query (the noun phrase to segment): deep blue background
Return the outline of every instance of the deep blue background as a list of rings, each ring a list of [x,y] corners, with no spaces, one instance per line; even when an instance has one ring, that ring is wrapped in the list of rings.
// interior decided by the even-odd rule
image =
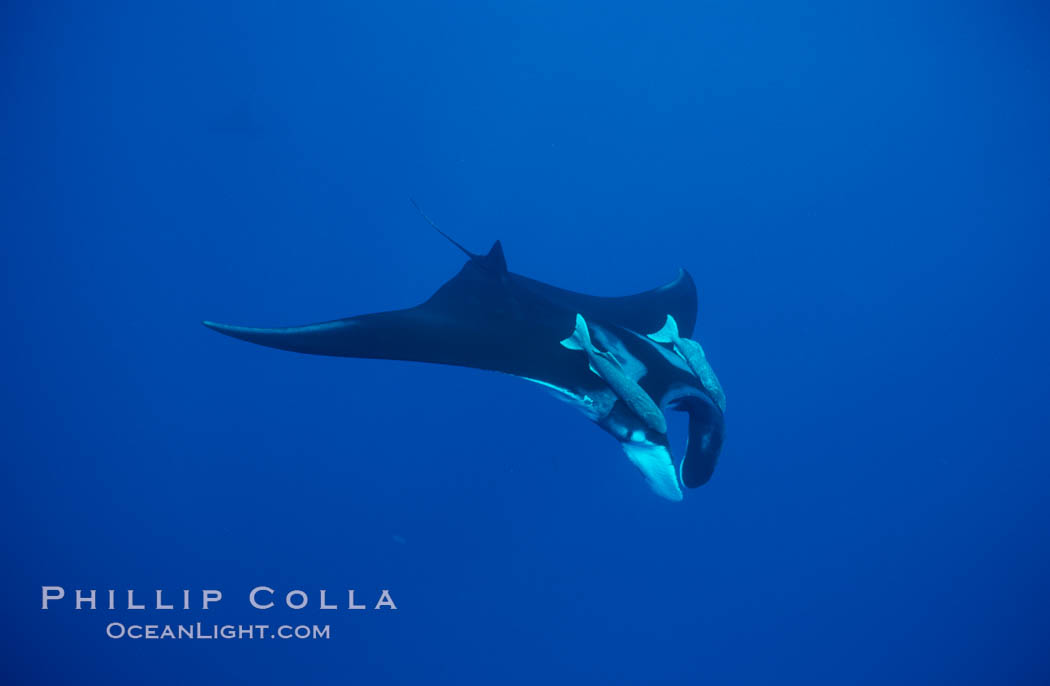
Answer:
[[[3,668],[8,683],[592,683],[814,684],[1047,683],[1048,523],[1047,229],[1050,224],[1050,77],[1046,13],[1035,3],[777,3],[332,3],[7,4],[2,21],[3,396]],[[199,319],[263,326],[305,323],[418,303],[458,270],[463,258],[413,213],[410,195],[463,244],[480,251],[502,238],[511,270],[566,287],[610,296],[655,287],[686,266],[701,290],[698,333],[728,393],[727,444],[713,481],[677,505],[656,498],[610,438],[534,386],[495,374],[407,363],[313,358],[250,346],[204,330]],[[136,642],[105,639],[104,623],[130,614],[38,609],[40,585],[107,589],[222,588],[227,598],[212,612],[146,613],[151,621],[330,622],[332,641]],[[261,583],[282,589],[392,589],[397,613],[249,612],[246,589]]]

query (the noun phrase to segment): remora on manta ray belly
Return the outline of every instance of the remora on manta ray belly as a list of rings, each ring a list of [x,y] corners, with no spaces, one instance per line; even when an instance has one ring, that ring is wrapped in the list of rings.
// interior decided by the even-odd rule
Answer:
[[[650,428],[660,434],[665,434],[667,430],[666,420],[662,412],[649,395],[621,365],[617,358],[610,353],[598,350],[593,346],[585,318],[577,313],[575,331],[570,337],[562,341],[561,345],[571,350],[583,351],[587,356],[591,370],[606,382],[618,397],[625,402],[628,408]]]
[[[724,432],[721,387],[715,395],[680,355],[651,339],[646,332],[661,332],[669,316],[677,324],[677,337],[691,338],[696,318],[697,299],[694,281],[685,270],[664,286],[631,296],[599,297],[564,290],[508,271],[500,241],[485,255],[472,253],[433,226],[469,257],[467,264],[424,303],[407,309],[361,315],[311,325],[283,328],[255,328],[203,322],[209,328],[235,338],[278,349],[320,355],[427,362],[498,371],[541,384],[577,408],[616,439],[656,493],[670,500],[682,500],[680,484],[693,489],[709,481],[721,449]],[[686,412],[690,418],[686,453],[676,473],[661,407]],[[585,348],[577,327],[582,321],[590,339]]]
[[[681,337],[674,317],[669,314],[665,324],[659,331],[649,334],[649,338],[657,342],[671,344],[674,350],[689,366],[722,411],[725,412],[725,395],[713,369],[707,360],[706,355],[702,347],[697,341]]]

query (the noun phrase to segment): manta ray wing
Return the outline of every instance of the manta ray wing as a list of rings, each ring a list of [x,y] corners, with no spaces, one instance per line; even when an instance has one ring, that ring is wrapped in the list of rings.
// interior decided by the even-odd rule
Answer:
[[[663,286],[637,294],[617,297],[606,297],[587,295],[563,289],[516,274],[509,274],[516,285],[566,309],[583,314],[588,321],[593,320],[635,331],[655,331],[665,322],[667,313],[674,316],[685,336],[691,335],[696,322],[697,298],[695,283],[688,272],[681,268],[677,277]]]
[[[242,327],[205,321],[204,325],[227,336],[278,349],[320,355],[427,362],[498,371],[557,384],[570,382],[587,370],[578,357],[558,345],[572,331],[577,311],[590,319],[642,331],[658,326],[672,312],[683,328],[695,321],[696,294],[694,282],[684,270],[669,284],[643,293],[621,297],[599,297],[575,293],[505,271],[499,242],[487,256],[475,256],[425,302],[413,308],[362,315],[309,325],[281,328]],[[499,260],[485,262],[498,254]]]

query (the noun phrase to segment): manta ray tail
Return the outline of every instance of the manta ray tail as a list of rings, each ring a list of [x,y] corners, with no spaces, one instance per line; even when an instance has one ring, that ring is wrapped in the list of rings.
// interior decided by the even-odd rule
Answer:
[[[590,350],[592,346],[589,330],[585,320],[581,314],[576,314],[576,326],[572,335],[561,341],[561,345],[569,350],[582,351]]]
[[[417,211],[426,222],[437,232],[465,254],[473,260],[479,258],[480,256],[468,250],[438,227],[436,223],[427,215],[422,210],[413,197],[409,199]]]
[[[659,343],[671,343],[679,337],[678,327],[674,317],[668,314],[664,326],[658,331],[648,335],[648,338]]]
[[[504,273],[508,271],[501,243],[497,239],[487,255],[479,255],[467,249],[437,226],[435,222],[426,215],[415,200],[409,198],[415,208],[427,223],[451,243],[465,254],[473,261],[490,271],[497,273]]]

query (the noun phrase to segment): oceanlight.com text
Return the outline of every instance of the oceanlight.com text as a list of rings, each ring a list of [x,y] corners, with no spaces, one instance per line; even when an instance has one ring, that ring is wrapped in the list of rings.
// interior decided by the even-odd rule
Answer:
[[[118,622],[112,622],[106,626],[106,636],[112,639],[181,640],[249,640],[262,639],[305,640],[330,640],[330,625],[280,625],[276,626],[264,624],[232,625],[205,624],[200,622],[189,624],[125,624]]]

